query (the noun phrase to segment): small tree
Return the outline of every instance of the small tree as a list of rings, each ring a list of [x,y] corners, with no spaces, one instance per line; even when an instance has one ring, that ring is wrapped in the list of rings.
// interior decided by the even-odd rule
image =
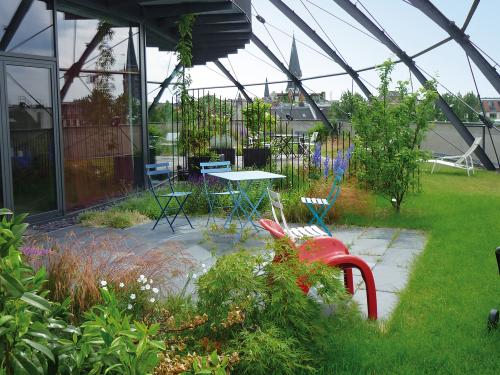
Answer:
[[[418,187],[419,180],[416,176],[419,166],[419,162],[426,159],[427,153],[420,149],[420,145],[434,115],[434,103],[437,98],[437,93],[433,82],[413,93],[408,90],[408,82],[398,82],[396,92],[390,92],[391,74],[394,66],[391,61],[387,61],[379,69],[380,84],[378,96],[374,96],[368,101],[355,101],[356,106],[353,113],[353,124],[355,128],[355,158],[359,167],[357,173],[359,181],[365,183],[378,193],[390,200],[394,208],[399,212],[402,202],[410,188]]]

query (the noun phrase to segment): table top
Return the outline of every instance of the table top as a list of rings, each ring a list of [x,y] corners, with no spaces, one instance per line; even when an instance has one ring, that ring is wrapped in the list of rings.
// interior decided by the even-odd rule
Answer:
[[[229,172],[222,172],[206,173],[211,176],[212,176],[231,181],[241,181],[260,180],[286,178],[286,176],[269,172],[263,171],[233,171]]]

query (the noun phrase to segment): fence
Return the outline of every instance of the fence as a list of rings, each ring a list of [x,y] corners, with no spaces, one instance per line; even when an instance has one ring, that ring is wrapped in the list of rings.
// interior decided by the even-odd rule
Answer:
[[[322,175],[326,167],[331,172],[338,150],[344,155],[351,143],[351,130],[333,131],[319,140],[321,145],[321,155],[315,158],[316,140],[300,128],[300,122],[278,117],[269,104],[261,101],[248,102],[241,100],[231,100],[211,95],[196,95],[189,104],[183,106],[174,98],[168,103],[156,108],[153,118],[164,117],[161,122],[150,122],[150,143],[154,150],[152,157],[157,161],[167,161],[176,168],[180,179],[196,174],[200,162],[213,160],[223,155],[224,160],[230,161],[234,170],[257,169],[283,174],[288,177],[280,184],[294,187],[308,185],[312,179]],[[345,176],[351,176],[351,165]]]

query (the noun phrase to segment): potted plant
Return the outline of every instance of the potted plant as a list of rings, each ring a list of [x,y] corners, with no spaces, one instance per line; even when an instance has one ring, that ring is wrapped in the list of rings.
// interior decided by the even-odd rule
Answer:
[[[266,128],[270,130],[276,127],[276,119],[270,112],[271,104],[265,102],[261,99],[255,99],[251,104],[242,110],[243,118],[251,141],[243,151],[243,159],[244,167],[264,167],[270,162],[271,156],[271,149],[265,145],[265,136],[264,131]]]

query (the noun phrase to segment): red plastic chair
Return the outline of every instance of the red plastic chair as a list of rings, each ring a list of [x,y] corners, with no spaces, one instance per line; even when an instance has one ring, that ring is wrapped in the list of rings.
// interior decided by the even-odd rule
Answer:
[[[345,286],[350,294],[354,294],[354,285],[353,281],[352,268],[356,268],[360,271],[366,286],[368,313],[368,317],[373,320],[377,320],[377,304],[375,283],[371,269],[361,258],[349,254],[347,247],[340,240],[330,237],[318,237],[306,241],[298,247],[298,256],[300,261],[307,262],[311,262],[320,261],[332,267],[340,267],[344,272],[344,280]],[[286,236],[284,231],[279,224],[274,221],[267,219],[262,219],[258,222],[265,229],[275,238],[280,239]],[[310,286],[301,278],[298,282],[299,287],[307,294]],[[290,241],[291,246],[296,246],[294,242]]]

